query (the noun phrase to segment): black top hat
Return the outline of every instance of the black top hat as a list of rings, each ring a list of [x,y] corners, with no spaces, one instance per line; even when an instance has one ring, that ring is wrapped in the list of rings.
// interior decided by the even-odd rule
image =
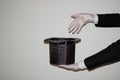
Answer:
[[[49,45],[50,51],[50,64],[58,65],[65,64],[63,65],[69,64],[73,64],[75,61],[75,44],[80,42],[81,40],[78,38],[64,38],[58,37],[54,37],[52,38],[48,38],[44,40],[44,42],[49,44],[50,46]]]

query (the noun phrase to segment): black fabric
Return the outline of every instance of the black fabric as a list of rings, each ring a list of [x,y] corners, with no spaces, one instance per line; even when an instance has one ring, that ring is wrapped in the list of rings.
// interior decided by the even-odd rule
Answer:
[[[109,46],[103,50],[89,57],[84,60],[85,64],[88,69],[89,70],[94,69],[98,67],[112,63],[117,62],[120,60],[120,38],[119,40]],[[95,24],[97,28],[98,27],[114,27],[112,28],[116,27],[120,27],[120,14],[98,14],[98,20],[99,18],[98,23],[99,24]]]
[[[103,50],[99,52],[98,53],[91,56],[85,59],[85,64],[89,70],[96,68],[103,65],[112,63],[120,60],[120,40],[117,41],[109,46]]]
[[[117,14],[98,14],[98,20],[99,18],[98,23],[99,24],[95,24],[97,28],[98,27],[120,27],[120,14],[119,14],[115,13]]]

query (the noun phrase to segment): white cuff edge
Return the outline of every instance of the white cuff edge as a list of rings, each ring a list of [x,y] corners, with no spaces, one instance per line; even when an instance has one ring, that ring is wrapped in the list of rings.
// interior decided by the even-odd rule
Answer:
[[[87,69],[86,65],[85,65],[84,61],[82,61],[78,63],[80,69]]]
[[[95,14],[94,19],[94,24],[98,24],[98,15]]]

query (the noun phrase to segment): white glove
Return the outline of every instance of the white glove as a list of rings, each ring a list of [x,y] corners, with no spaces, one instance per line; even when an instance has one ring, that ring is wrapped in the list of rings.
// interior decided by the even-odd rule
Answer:
[[[64,68],[65,69],[74,71],[85,70],[86,68],[86,67],[83,61],[82,62],[74,63],[76,64],[64,65],[59,65],[60,68]]]
[[[68,28],[69,32],[70,33],[75,34],[73,33],[77,33],[77,34],[81,31],[82,27],[86,25],[88,23],[92,23],[96,24],[98,21],[98,16],[96,14],[84,13],[77,13],[79,14],[75,14],[70,17],[74,18],[73,22],[72,22]]]

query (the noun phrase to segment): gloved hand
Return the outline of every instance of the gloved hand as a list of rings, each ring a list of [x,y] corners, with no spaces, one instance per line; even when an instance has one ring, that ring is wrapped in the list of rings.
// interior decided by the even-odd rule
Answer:
[[[83,61],[73,64],[67,65],[59,65],[60,68],[64,68],[65,69],[74,71],[85,70],[86,68],[86,67]]]
[[[77,34],[81,31],[82,27],[86,25],[88,23],[92,23],[96,24],[98,21],[98,16],[96,14],[84,13],[77,13],[79,14],[75,14],[70,17],[74,18],[73,22],[72,22],[68,28],[69,32],[70,33],[75,34],[73,33],[77,33]]]

